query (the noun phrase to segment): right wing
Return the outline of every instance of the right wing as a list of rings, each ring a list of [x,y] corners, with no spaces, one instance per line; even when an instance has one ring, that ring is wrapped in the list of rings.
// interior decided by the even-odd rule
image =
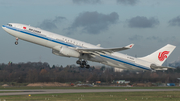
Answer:
[[[131,44],[124,47],[118,48],[102,48],[98,49],[97,47],[97,49],[93,48],[76,48],[77,51],[84,53],[96,53],[101,54],[99,53],[105,54],[109,54],[115,52],[124,50],[132,48],[134,45],[135,44]]]

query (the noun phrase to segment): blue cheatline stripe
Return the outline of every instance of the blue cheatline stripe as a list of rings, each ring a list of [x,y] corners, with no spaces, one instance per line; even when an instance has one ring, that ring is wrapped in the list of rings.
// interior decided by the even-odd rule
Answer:
[[[54,40],[56,39],[48,38],[48,37],[37,34],[27,31],[18,29],[16,28],[5,25],[1,26],[4,27],[5,27],[10,29],[16,31],[29,35],[37,37],[43,39],[53,42],[67,46],[72,47],[80,47],[78,46],[74,46],[76,45],[65,43],[60,41]]]
[[[103,55],[101,54],[100,56],[113,60],[127,64],[133,66],[143,69],[148,70],[152,70],[143,66],[138,65],[128,62],[115,58],[107,55]]]

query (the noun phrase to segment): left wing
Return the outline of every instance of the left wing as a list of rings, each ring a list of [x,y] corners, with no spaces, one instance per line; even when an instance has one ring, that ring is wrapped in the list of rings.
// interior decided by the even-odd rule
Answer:
[[[115,52],[124,50],[132,48],[134,45],[135,44],[131,44],[124,47],[118,48],[102,48],[98,49],[97,47],[97,49],[91,48],[92,49],[84,48],[77,48],[76,50],[83,53],[101,53],[106,54]]]

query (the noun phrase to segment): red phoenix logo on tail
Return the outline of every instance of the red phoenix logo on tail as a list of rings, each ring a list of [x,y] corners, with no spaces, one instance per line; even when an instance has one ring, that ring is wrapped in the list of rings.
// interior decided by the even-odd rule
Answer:
[[[169,51],[162,51],[164,52],[159,52],[159,53],[158,57],[159,61],[164,61],[165,58],[167,58],[167,56],[169,53]]]

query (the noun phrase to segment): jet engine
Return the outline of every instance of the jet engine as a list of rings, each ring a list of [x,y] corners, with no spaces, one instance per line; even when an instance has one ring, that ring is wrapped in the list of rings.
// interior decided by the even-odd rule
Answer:
[[[57,46],[54,51],[54,48],[52,52],[52,53],[56,55],[68,57],[76,57],[76,58],[80,57],[80,53],[75,50],[72,49],[67,47],[61,46],[61,47],[57,49]],[[58,51],[57,52],[57,50],[58,50]]]
[[[52,53],[59,56],[67,57],[69,57],[62,54],[58,51],[54,49],[52,49]]]

